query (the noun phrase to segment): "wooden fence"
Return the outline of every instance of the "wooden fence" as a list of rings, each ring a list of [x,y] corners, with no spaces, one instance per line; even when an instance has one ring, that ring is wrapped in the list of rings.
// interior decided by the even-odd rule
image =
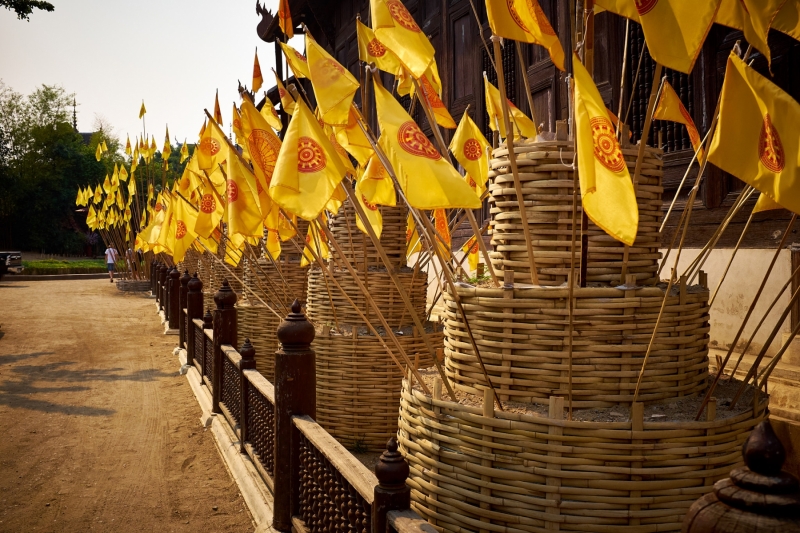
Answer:
[[[203,285],[196,274],[192,277],[161,265],[155,265],[151,276],[153,293],[171,328],[179,329],[180,346],[187,351],[187,363],[197,370],[212,399],[212,411],[225,420],[239,440],[239,451],[249,457],[274,497],[273,528],[279,531],[377,533],[435,532],[434,528],[410,509],[410,490],[406,483],[410,467],[398,451],[395,439],[390,440],[372,473],[314,420],[316,405],[315,353],[309,347],[314,338],[314,328],[306,319],[297,300],[278,330],[281,349],[276,352],[274,385],[256,370],[254,348],[246,338],[238,351],[236,296],[226,280],[214,296],[216,310],[203,312]]]

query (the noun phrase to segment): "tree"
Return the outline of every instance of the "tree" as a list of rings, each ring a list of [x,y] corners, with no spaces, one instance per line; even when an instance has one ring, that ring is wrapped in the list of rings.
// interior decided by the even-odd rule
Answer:
[[[19,20],[25,20],[30,21],[29,17],[32,13],[34,9],[40,9],[44,11],[50,12],[54,11],[54,6],[48,2],[40,0],[0,0],[0,6],[4,7],[15,12]]]

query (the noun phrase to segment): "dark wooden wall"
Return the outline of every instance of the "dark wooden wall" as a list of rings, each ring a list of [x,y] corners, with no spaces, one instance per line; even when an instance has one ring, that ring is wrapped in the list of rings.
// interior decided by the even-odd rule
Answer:
[[[457,123],[467,106],[472,117],[491,140],[484,100],[483,71],[495,85],[497,80],[481,38],[491,47],[489,28],[483,1],[473,0],[478,11],[477,20],[468,0],[409,0],[404,3],[434,46],[443,84],[443,99]],[[622,116],[632,128],[634,144],[641,136],[655,65],[646,50],[640,26],[609,13],[601,13],[595,17],[595,81],[607,105],[614,113],[618,112],[626,31],[628,48]],[[665,74],[693,117],[702,137],[708,130],[722,84],[727,57],[737,40],[743,40],[741,32],[715,25],[710,32],[692,74],[687,75],[667,70]],[[307,24],[318,40],[359,78],[359,67],[355,22],[357,13],[369,25],[369,0],[301,0],[292,4],[292,10]],[[544,47],[523,44],[522,51],[534,107],[533,119],[547,131],[554,131],[556,120],[568,118],[569,101],[565,74],[554,67]],[[742,189],[741,181],[709,165],[694,209],[687,247],[704,245]],[[683,125],[654,120],[648,143],[660,142],[665,151],[665,211],[694,153]],[[800,43],[773,30],[770,34],[773,80],[798,100],[800,96]],[[757,214],[743,244],[746,248],[772,247],[777,241],[775,235],[784,229],[790,215],[786,210]],[[531,114],[525,92],[521,63],[512,42],[506,42],[503,53],[507,90],[510,98],[522,111]],[[541,5],[561,39],[569,71],[571,61],[571,18],[569,2],[554,0],[540,0]],[[734,247],[756,198],[755,194],[722,238],[720,247]],[[664,233],[664,242],[669,241],[698,170],[695,164]],[[417,107],[413,116],[427,134],[431,133],[424,114]],[[753,67],[767,75],[766,60],[755,51]],[[392,86],[392,77],[384,74],[386,87]],[[643,56],[638,77],[633,85],[642,52]],[[452,130],[444,130],[445,140],[449,141]],[[408,109],[410,102],[405,98],[400,100]]]

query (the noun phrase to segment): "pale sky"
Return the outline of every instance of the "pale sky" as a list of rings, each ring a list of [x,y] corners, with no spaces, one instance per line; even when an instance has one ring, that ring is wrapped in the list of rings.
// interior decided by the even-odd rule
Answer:
[[[168,123],[171,139],[195,141],[204,118],[203,107],[213,113],[215,92],[218,88],[225,132],[229,132],[232,103],[238,101],[237,80],[251,87],[254,52],[257,46],[265,89],[275,85],[271,69],[274,65],[274,47],[257,38],[256,27],[260,19],[255,10],[255,0],[140,0],[134,3],[115,0],[49,0],[56,7],[53,13],[34,11],[29,22],[18,20],[12,11],[0,8],[0,79],[17,92],[27,94],[42,84],[63,86],[69,94],[75,92],[78,104],[78,130],[91,132],[96,114],[104,116],[124,144],[127,133],[133,138],[142,132],[142,122],[138,117],[141,101],[145,102],[147,136],[154,134],[160,150]],[[275,14],[279,0],[261,0]],[[302,38],[295,37],[290,43],[302,51]]]

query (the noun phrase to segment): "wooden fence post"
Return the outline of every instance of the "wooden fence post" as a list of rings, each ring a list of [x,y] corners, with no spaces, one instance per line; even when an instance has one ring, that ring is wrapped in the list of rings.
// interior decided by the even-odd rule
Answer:
[[[375,474],[378,479],[379,483],[374,489],[374,498],[372,506],[372,533],[387,533],[387,512],[397,510],[405,510],[410,508],[410,489],[406,483],[410,471],[408,463],[398,451],[398,446],[395,436],[387,442],[387,448],[380,457],[375,467]]]
[[[179,323],[179,348],[186,348],[186,345],[189,331],[188,328],[189,323],[183,310],[187,308],[188,284],[191,278],[187,269],[180,278],[178,305],[179,309],[178,317]]]
[[[159,309],[166,312],[165,307],[165,284],[167,277],[168,268],[166,264],[162,264],[159,270],[158,283],[158,289],[159,295],[158,299],[159,305]]]
[[[173,267],[169,274],[169,278],[167,286],[168,292],[169,293],[167,298],[168,308],[167,314],[168,322],[168,328],[174,330],[179,329],[180,317],[180,273],[176,267]]]
[[[240,453],[247,454],[245,443],[249,439],[248,422],[247,424],[249,407],[248,394],[249,389],[247,379],[244,374],[244,370],[256,369],[255,356],[256,352],[248,337],[239,351],[241,358],[239,365],[240,393],[240,418],[239,422],[240,430]]]
[[[292,421],[293,415],[305,415],[316,418],[316,392],[315,353],[310,346],[315,336],[315,329],[302,312],[300,302],[296,299],[292,305],[292,311],[278,327],[277,336],[282,346],[276,351],[275,368],[275,408],[274,453],[275,459],[273,528],[280,531],[292,531],[291,517],[299,512],[300,483],[299,464],[299,434]]]
[[[222,387],[222,367],[224,354],[221,349],[222,345],[237,346],[237,311],[234,306],[238,298],[225,278],[221,286],[214,296],[216,307],[214,314],[213,327],[212,395],[212,413],[221,414],[220,406]]]
[[[160,264],[158,260],[151,261],[150,270],[150,285],[151,295],[158,298],[158,293],[156,288],[157,282],[157,278],[156,273],[160,268]]]
[[[203,284],[196,272],[187,285],[187,300],[186,304],[187,312],[187,326],[188,330],[186,334],[187,364],[192,365],[197,355],[195,352],[196,343],[195,338],[195,330],[193,320],[202,318],[203,304]]]

